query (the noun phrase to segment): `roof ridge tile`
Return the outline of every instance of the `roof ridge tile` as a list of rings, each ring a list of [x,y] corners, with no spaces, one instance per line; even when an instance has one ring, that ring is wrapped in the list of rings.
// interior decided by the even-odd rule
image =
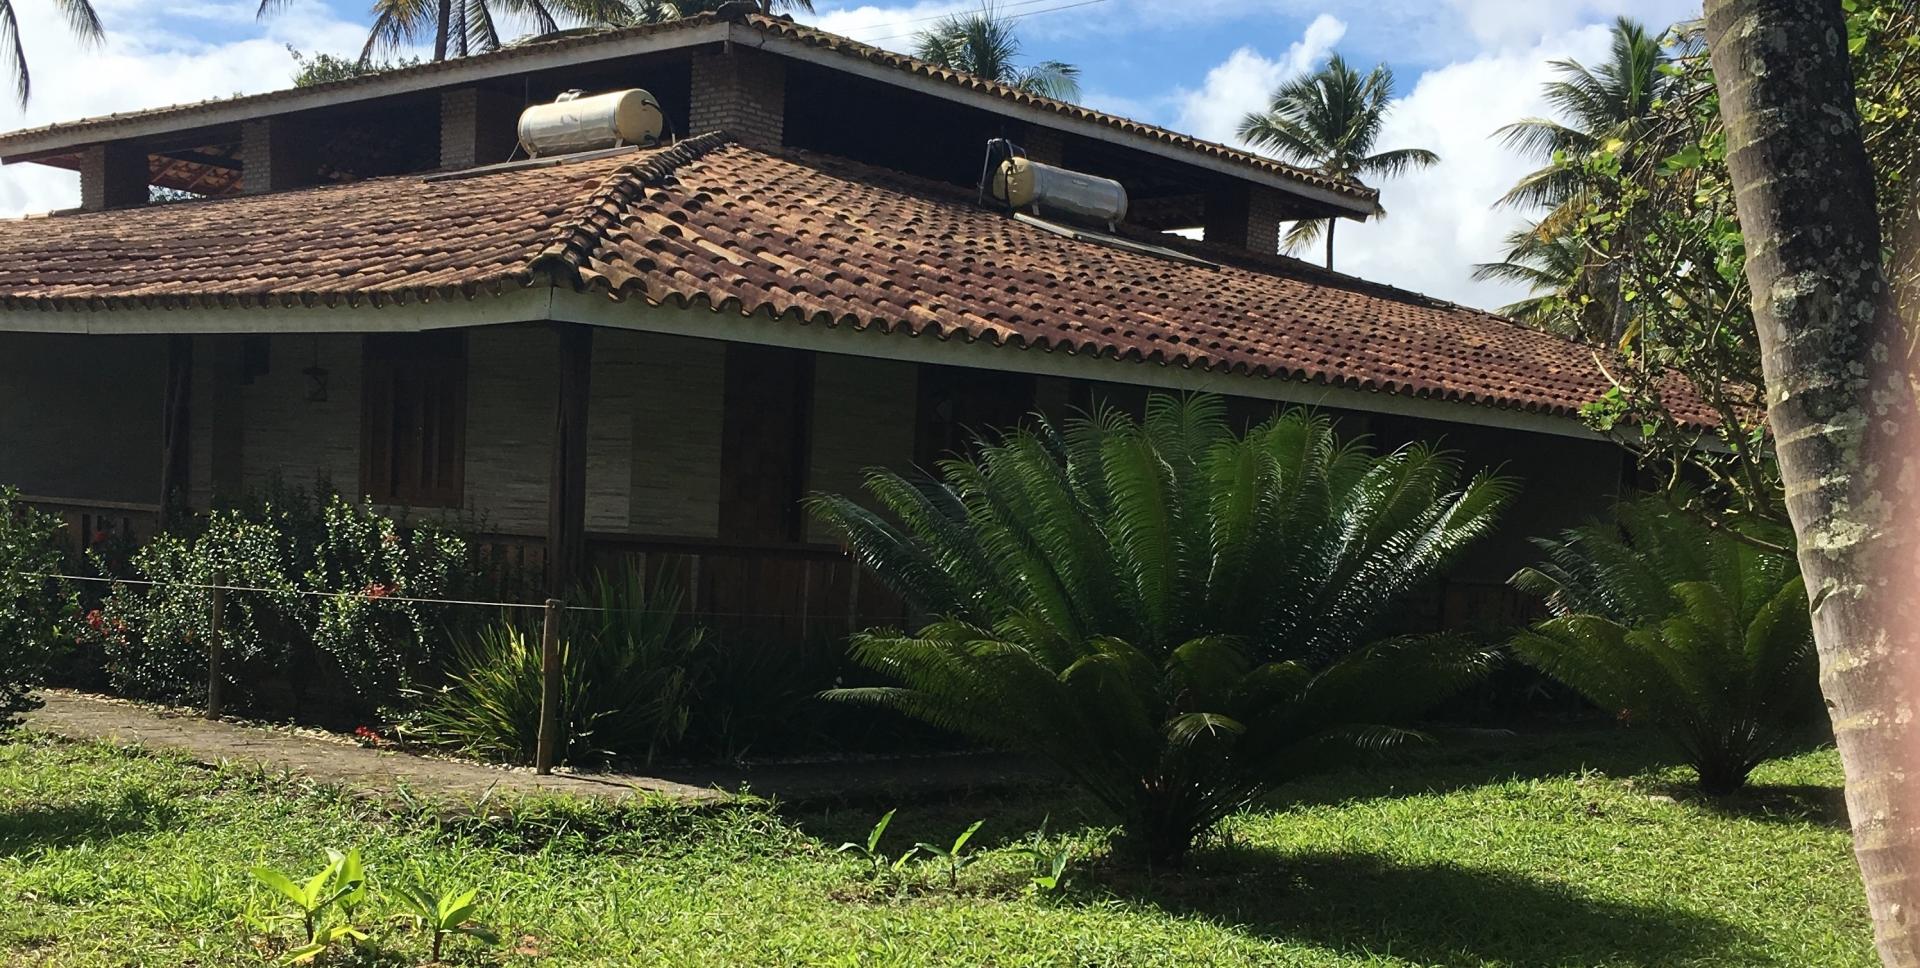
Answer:
[[[579,287],[582,267],[608,231],[620,226],[620,215],[645,189],[667,179],[682,166],[736,142],[723,130],[693,136],[652,152],[609,173],[598,188],[581,200],[575,217],[557,224],[549,241],[528,261],[527,273],[549,272]]]

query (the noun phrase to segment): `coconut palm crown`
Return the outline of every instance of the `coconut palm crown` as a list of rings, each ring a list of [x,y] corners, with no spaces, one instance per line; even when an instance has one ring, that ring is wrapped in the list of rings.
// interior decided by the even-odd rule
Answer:
[[[19,15],[14,0],[0,0],[0,57],[12,79],[18,104],[23,107],[29,102],[31,91],[31,77],[23,40],[19,30]],[[89,0],[56,0],[54,5],[65,18],[69,29],[85,43],[97,43],[104,38],[104,27]]]
[[[1079,67],[1056,60],[1044,60],[1026,65],[1019,64],[1022,45],[1011,19],[997,15],[990,7],[972,13],[951,15],[915,37],[914,56],[939,67],[964,72],[1040,96],[1069,101],[1079,95]]]
[[[1544,86],[1543,95],[1558,118],[1529,117],[1504,126],[1494,133],[1508,146],[1523,154],[1547,162],[1545,166],[1525,176],[1501,199],[1504,205],[1559,207],[1578,192],[1578,170],[1554,162],[1555,156],[1585,156],[1613,139],[1630,140],[1652,113],[1656,103],[1668,95],[1678,81],[1666,70],[1673,56],[1661,40],[1637,22],[1621,16],[1613,25],[1608,59],[1592,68],[1572,59],[1555,60],[1549,64],[1558,77]]]
[[[1350,67],[1337,53],[1319,70],[1283,84],[1271,94],[1266,109],[1244,115],[1237,129],[1238,139],[1252,147],[1272,153],[1289,162],[1312,167],[1334,178],[1357,183],[1368,177],[1394,177],[1410,169],[1429,167],[1440,162],[1437,154],[1423,147],[1373,151],[1394,97],[1393,71],[1382,63],[1364,76]],[[1296,221],[1284,240],[1286,249],[1294,250],[1325,234],[1327,268],[1333,268],[1334,222],[1330,219]]]

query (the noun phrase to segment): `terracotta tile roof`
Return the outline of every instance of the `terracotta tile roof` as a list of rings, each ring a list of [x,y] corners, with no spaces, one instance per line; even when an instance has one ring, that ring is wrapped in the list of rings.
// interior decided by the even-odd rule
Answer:
[[[972,192],[838,159],[785,150],[773,154],[704,135],[671,148],[432,182],[404,176],[277,194],[0,223],[0,304],[10,308],[322,303],[461,298],[549,280],[612,296],[831,326],[1047,349],[1565,415],[1602,394],[1607,384],[1589,348],[1487,314],[1323,271],[1289,259],[1174,242],[1222,264],[1217,268],[1066,238],[977,207]]]
[[[498,61],[508,61],[537,53],[585,48],[635,37],[685,32],[719,22],[733,22],[772,36],[853,57],[1083,121],[1090,122],[1315,187],[1367,205],[1377,205],[1378,192],[1366,186],[1167,129],[1033,94],[973,75],[944,68],[779,17],[750,13],[703,13],[676,21],[603,31],[571,31],[554,38],[516,44],[487,53],[348,78],[319,85],[88,118],[0,134],[0,155],[7,154],[11,145],[52,133],[96,133],[109,138],[115,125],[176,116],[184,120],[215,107],[271,102],[360,88],[375,90],[392,81]]]

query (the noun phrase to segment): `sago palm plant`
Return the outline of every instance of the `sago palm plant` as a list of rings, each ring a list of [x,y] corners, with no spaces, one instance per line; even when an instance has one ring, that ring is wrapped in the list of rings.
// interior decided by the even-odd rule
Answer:
[[[1572,530],[1559,538],[1539,541],[1548,562],[1515,575],[1514,585],[1544,595],[1555,617],[1516,637],[1512,648],[1523,659],[1631,723],[1645,723],[1667,733],[1697,770],[1700,786],[1708,794],[1722,795],[1742,788],[1753,770],[1813,719],[1819,708],[1816,663],[1804,587],[1794,558],[1714,529],[1654,498],[1620,506],[1614,522]]]
[[[936,481],[874,470],[866,483],[885,511],[872,511],[845,496],[816,496],[813,510],[842,533],[861,564],[934,620],[915,635],[882,630],[855,637],[855,660],[900,682],[898,686],[837,690],[829,697],[883,705],[986,742],[1043,756],[1113,812],[1126,829],[1125,846],[1154,863],[1178,863],[1201,833],[1272,786],[1355,750],[1412,736],[1406,725],[1481,671],[1488,656],[1472,646],[1444,637],[1376,642],[1394,603],[1488,531],[1514,489],[1510,481],[1483,473],[1460,487],[1457,462],[1432,448],[1408,447],[1380,457],[1337,438],[1327,420],[1293,411],[1236,437],[1217,398],[1154,395],[1142,423],[1108,411],[1055,427],[1043,420],[978,449],[978,458],[946,460]]]

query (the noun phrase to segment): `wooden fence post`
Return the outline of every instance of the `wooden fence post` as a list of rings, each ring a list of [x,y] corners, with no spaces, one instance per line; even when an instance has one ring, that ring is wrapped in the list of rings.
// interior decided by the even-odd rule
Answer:
[[[560,625],[564,605],[560,599],[546,599],[542,639],[542,694],[535,763],[538,776],[551,774],[557,746],[561,698]]]
[[[223,675],[222,670],[223,651],[222,628],[224,605],[224,574],[215,572],[211,597],[208,645],[208,685],[205,715],[207,719],[218,719],[222,714]]]

